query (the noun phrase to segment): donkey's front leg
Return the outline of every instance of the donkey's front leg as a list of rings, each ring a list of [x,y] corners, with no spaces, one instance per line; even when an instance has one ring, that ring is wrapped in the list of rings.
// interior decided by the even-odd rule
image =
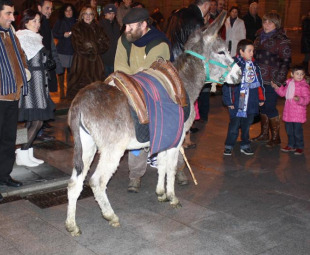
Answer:
[[[167,156],[166,160],[167,164],[166,166],[167,172],[167,198],[170,202],[171,206],[175,208],[178,208],[182,206],[178,199],[175,195],[175,191],[174,187],[175,183],[175,173],[176,175],[178,157],[179,149],[177,148],[172,148],[167,151]]]

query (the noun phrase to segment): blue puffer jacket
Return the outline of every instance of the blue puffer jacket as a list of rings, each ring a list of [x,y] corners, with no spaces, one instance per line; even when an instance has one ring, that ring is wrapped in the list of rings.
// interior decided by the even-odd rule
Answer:
[[[262,86],[257,88],[251,89],[249,91],[249,97],[248,101],[247,114],[255,114],[255,115],[259,113],[259,102],[264,102],[265,100],[265,94],[259,66],[253,61],[256,70],[256,74],[259,81],[261,85]],[[229,84],[225,83],[223,86],[222,90],[223,94],[223,102],[225,106],[229,106],[234,105],[234,109],[229,109],[230,118],[232,118],[236,117],[236,116],[238,109],[240,93],[240,85],[242,84]],[[238,57],[234,57],[235,62],[241,67],[242,73],[244,72],[245,66],[245,62],[242,57],[236,56]]]

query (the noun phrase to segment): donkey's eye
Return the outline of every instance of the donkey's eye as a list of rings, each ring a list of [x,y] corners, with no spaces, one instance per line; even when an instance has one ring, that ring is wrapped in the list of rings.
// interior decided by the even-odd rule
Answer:
[[[218,54],[223,55],[225,55],[225,52],[224,51],[220,51],[219,53],[218,51]]]

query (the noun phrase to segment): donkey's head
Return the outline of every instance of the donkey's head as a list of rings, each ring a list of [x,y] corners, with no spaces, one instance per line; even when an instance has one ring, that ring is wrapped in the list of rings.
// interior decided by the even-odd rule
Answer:
[[[241,79],[241,71],[238,65],[234,63],[234,61],[230,55],[227,48],[225,43],[222,39],[218,37],[218,32],[222,26],[224,21],[226,17],[226,11],[222,11],[215,21],[211,24],[206,26],[192,34],[185,46],[185,53],[189,54],[197,58],[201,59],[204,65],[206,81],[209,82],[223,83],[225,82],[229,83],[234,84],[240,83]]]

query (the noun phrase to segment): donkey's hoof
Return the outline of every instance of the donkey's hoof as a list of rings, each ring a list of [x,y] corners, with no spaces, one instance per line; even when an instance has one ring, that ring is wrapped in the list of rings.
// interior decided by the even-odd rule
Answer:
[[[158,201],[161,202],[168,202],[169,200],[168,201],[167,197],[165,193],[161,195],[158,195]]]
[[[110,226],[117,228],[115,227],[120,227],[120,223],[118,222],[109,221],[109,225],[112,225]]]
[[[81,235],[82,233],[79,227],[75,225],[72,225],[66,224],[66,229],[71,235],[76,237]]]
[[[175,204],[174,203],[170,203],[170,204],[172,207],[177,209],[182,207],[181,203],[179,202]]]
[[[110,223],[108,224],[114,227],[118,227],[120,226],[119,219],[117,215],[113,213],[114,214],[107,214],[102,216]]]

